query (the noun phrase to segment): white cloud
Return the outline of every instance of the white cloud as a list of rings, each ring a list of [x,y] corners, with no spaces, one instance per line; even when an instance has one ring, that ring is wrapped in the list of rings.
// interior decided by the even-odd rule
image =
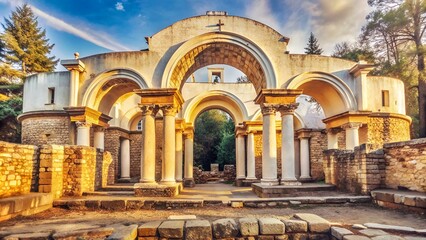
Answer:
[[[125,11],[124,7],[122,2],[117,2],[115,5],[115,9],[119,11]]]
[[[268,0],[252,0],[246,2],[248,3],[245,7],[245,15],[253,19],[263,23],[277,30],[279,30],[280,23],[279,19],[275,16],[274,15]]]

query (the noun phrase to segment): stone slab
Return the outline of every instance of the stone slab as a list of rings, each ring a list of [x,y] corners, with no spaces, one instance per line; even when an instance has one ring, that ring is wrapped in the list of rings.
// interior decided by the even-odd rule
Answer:
[[[381,235],[383,236],[378,236],[370,238],[373,240],[405,240],[405,238],[399,236],[393,235]]]
[[[212,228],[210,223],[206,220],[188,220],[185,225],[185,239],[188,240],[212,240]]]
[[[102,200],[100,204],[102,209],[109,210],[118,211],[122,211],[126,210],[126,201],[124,200]]]
[[[151,221],[153,222],[149,222],[145,223],[138,227],[138,236],[141,237],[153,237],[157,236],[158,228],[161,225],[162,221]]]
[[[185,223],[185,221],[180,221],[176,220],[178,221],[164,221],[158,228],[158,230],[160,237],[167,238],[183,238],[183,231]]]
[[[213,234],[215,238],[233,238],[237,236],[239,232],[237,224],[234,219],[228,218],[224,218],[226,219],[219,219],[213,222],[212,223],[213,230]]]
[[[171,215],[166,219],[171,220],[192,220],[197,219],[195,215]]]
[[[343,240],[370,240],[370,238],[365,236],[357,235],[345,235],[343,238]]]
[[[364,226],[371,228],[378,229],[395,231],[409,233],[415,233],[416,231],[416,229],[410,227],[400,226],[390,225],[374,223],[365,223]]]
[[[314,214],[299,213],[294,215],[296,217],[295,218],[303,220],[307,222],[309,231],[313,233],[328,233],[330,230],[331,225],[330,222]]]
[[[111,235],[106,239],[111,240],[133,240],[137,238],[138,234],[138,225],[130,225],[128,226],[121,226],[113,228],[115,229],[112,235]]]
[[[254,236],[259,235],[259,229],[258,220],[255,218],[240,218],[239,221],[240,232],[242,236]]]
[[[283,220],[283,221],[285,225],[285,229],[286,233],[306,233],[308,230],[308,226],[307,222],[300,220],[292,220],[288,219],[290,220]]]
[[[371,237],[383,235],[387,235],[388,233],[384,231],[377,229],[364,229],[359,231],[360,233],[369,237]]]
[[[337,239],[340,240],[342,240],[345,235],[353,235],[353,232],[345,228],[337,227],[333,227],[335,226],[331,227],[331,235]]]
[[[279,220],[275,218],[260,218],[258,219],[260,234],[265,235],[277,235],[284,234],[285,232],[285,227],[284,223]]]
[[[74,231],[58,232],[53,235],[53,239],[58,240],[79,239],[104,239],[108,236],[109,236],[114,232],[114,228],[108,227],[104,227],[106,228],[89,229],[79,230]]]
[[[51,232],[44,232],[40,233],[31,233],[15,234],[7,236],[1,239],[6,240],[42,240],[49,239],[49,237],[51,234]]]
[[[253,191],[258,197],[262,198],[266,198],[281,197],[286,196],[289,194],[300,192],[323,191],[330,191],[335,190],[335,186],[328,184],[313,184],[291,185],[273,185],[275,186],[264,185],[260,183],[254,183],[250,186],[252,186]]]

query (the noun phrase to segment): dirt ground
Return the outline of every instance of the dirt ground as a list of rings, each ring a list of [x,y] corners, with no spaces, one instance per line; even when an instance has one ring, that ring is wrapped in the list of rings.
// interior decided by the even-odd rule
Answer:
[[[206,219],[210,221],[221,218],[262,217],[274,217],[283,219],[288,218],[295,213],[314,213],[334,223],[343,225],[360,224],[371,222],[378,223],[412,227],[419,229],[426,229],[426,216],[417,214],[379,208],[370,204],[356,205],[335,205],[299,206],[292,208],[262,208],[258,209],[250,208],[210,207],[187,209],[161,210],[143,210],[118,212],[100,211],[83,211],[69,210],[54,208],[32,216],[15,218],[11,220],[0,223],[0,231],[10,230],[12,228],[15,230],[28,228],[29,225],[33,228],[38,226],[49,225],[68,224],[73,225],[97,225],[104,226],[116,224],[140,224],[144,222],[156,220],[164,220],[171,215],[196,215],[198,219]]]

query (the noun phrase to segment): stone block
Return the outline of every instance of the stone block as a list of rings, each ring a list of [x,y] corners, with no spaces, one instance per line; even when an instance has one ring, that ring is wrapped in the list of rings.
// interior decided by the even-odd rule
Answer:
[[[289,238],[289,236],[287,235],[281,235],[279,236],[275,236],[274,240],[288,240]]]
[[[259,226],[260,234],[265,235],[273,235],[271,234],[277,235],[284,234],[285,232],[285,227],[284,223],[279,220],[275,218],[259,218],[258,223],[259,221]]]
[[[296,233],[292,234],[289,234],[289,239],[294,240],[307,240],[309,239],[309,235],[306,233]]]
[[[307,222],[300,220],[283,220],[283,221],[285,225],[285,229],[286,233],[306,233],[308,230],[308,226]]]
[[[380,235],[382,236],[377,236],[370,239],[374,240],[405,240],[405,238],[395,235]]]
[[[101,202],[100,200],[86,200],[85,203],[85,207],[89,209],[96,210],[98,210],[100,208]]]
[[[343,240],[372,240],[368,237],[359,235],[345,235],[343,238]]]
[[[353,232],[345,228],[337,227],[331,227],[331,235],[337,239],[340,240],[342,240],[345,235],[353,235]]]
[[[212,238],[212,228],[210,223],[206,220],[188,220],[185,225],[185,239],[188,240],[211,240]]]
[[[101,203],[101,207],[102,209],[118,211],[122,211],[126,210],[126,201],[124,200],[102,200]]]
[[[136,210],[143,209],[144,205],[144,201],[142,200],[127,200],[127,210]]]
[[[164,221],[158,228],[158,230],[160,237],[167,238],[183,238],[183,230],[185,222],[183,221]]]
[[[387,233],[381,230],[375,229],[363,229],[365,230],[360,230],[359,232],[366,236],[371,237],[383,235],[387,235]]]
[[[240,231],[242,236],[254,236],[259,235],[259,229],[258,220],[255,218],[243,218],[239,219],[239,225]]]
[[[259,236],[258,235],[257,240],[273,240],[276,238],[273,236],[261,236],[263,235]]]
[[[326,220],[314,214],[308,214],[302,213],[304,214],[295,214],[295,217],[302,220],[306,221],[308,224],[308,228],[310,232],[315,233],[328,233],[330,230],[331,223]]]
[[[153,222],[149,222],[145,223],[138,227],[138,236],[141,237],[153,237],[157,236],[158,228],[161,224],[163,222],[159,221],[151,221]]]
[[[234,208],[243,208],[243,202],[231,202],[231,207]]]
[[[416,207],[422,208],[426,208],[426,197],[416,197],[415,202],[416,200]]]
[[[237,224],[234,219],[227,218],[225,219],[221,219],[217,220],[212,223],[213,230],[213,234],[215,238],[233,238],[237,236],[239,232]]]
[[[39,232],[37,233],[31,233],[15,234],[4,237],[3,240],[21,240],[19,239],[26,240],[36,240],[49,239],[49,237],[51,234],[51,232],[43,232],[39,233]]]
[[[106,239],[110,240],[133,240],[137,238],[137,234],[138,226],[136,225],[123,226],[125,225],[117,227],[113,228],[115,229],[113,233]]]
[[[103,228],[89,229],[60,232],[58,232],[52,235],[53,239],[58,240],[79,239],[104,239],[108,236],[109,236],[114,232],[114,228],[108,227]]]
[[[404,200],[403,204],[404,202],[404,205],[411,206],[416,206],[416,203],[415,198],[417,197],[411,196],[405,196]]]

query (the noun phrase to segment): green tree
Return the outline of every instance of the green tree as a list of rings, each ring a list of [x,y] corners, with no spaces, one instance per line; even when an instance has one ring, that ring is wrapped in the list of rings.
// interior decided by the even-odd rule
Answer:
[[[229,117],[227,122],[226,122],[221,134],[221,140],[218,146],[217,147],[217,163],[222,167],[227,164],[235,164],[236,159],[235,158],[235,135],[234,130],[235,128],[234,123]]]
[[[31,9],[29,5],[25,4],[22,6],[18,6],[9,18],[4,18],[4,24],[2,24],[4,31],[0,36],[1,42],[1,55],[0,72],[2,78],[10,78],[8,79],[18,78],[22,79],[29,74],[52,71],[58,61],[55,56],[48,57],[54,45],[55,44],[49,44],[49,39],[46,38],[46,31],[38,26],[38,21]]]
[[[375,63],[376,61],[375,55],[373,51],[367,48],[369,47],[365,46],[358,46],[354,44],[351,44],[347,42],[343,42],[335,45],[332,55],[334,57],[341,58],[357,62],[363,60],[369,63]]]
[[[321,55],[323,51],[320,47],[317,39],[312,32],[311,32],[310,36],[308,40],[307,47],[304,48],[306,54],[317,55]]]
[[[19,123],[16,118],[18,115],[22,113],[22,98],[19,96],[15,96],[5,101],[0,101],[0,141],[15,142],[20,142],[21,127]]]

